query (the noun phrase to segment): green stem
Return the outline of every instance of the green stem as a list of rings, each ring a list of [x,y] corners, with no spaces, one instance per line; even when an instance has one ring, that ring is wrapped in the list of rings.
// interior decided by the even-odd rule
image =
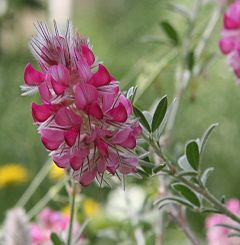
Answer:
[[[67,245],[71,245],[72,235],[72,231],[74,219],[75,209],[75,205],[76,189],[76,184],[73,179],[72,187],[73,189],[72,188],[71,199],[71,206],[70,221],[69,225],[68,234]]]
[[[193,24],[195,21],[197,14],[195,14],[192,23],[188,29],[185,39],[183,47],[184,47],[183,64],[183,66],[180,73],[179,78],[176,83],[176,89],[175,94],[176,100],[173,108],[169,117],[169,119],[166,128],[166,136],[168,140],[171,136],[175,123],[178,110],[182,96],[187,84],[188,84],[192,77],[192,73],[191,75],[190,72],[186,70],[186,55],[189,49],[189,42],[191,31],[192,33]],[[218,8],[214,9],[211,17],[207,26],[202,34],[195,51],[195,59],[198,61],[201,56],[212,34],[214,29],[216,26],[218,21],[221,14],[222,9],[220,7],[216,7]],[[196,7],[197,11],[200,7],[201,5],[199,2],[199,5]],[[199,74],[195,74],[193,75],[197,75]]]
[[[50,188],[46,195],[26,214],[28,215],[28,219],[31,220],[35,215],[39,213],[39,211],[43,209],[47,204],[62,188],[65,184],[65,179],[62,179],[54,186]]]
[[[49,172],[51,165],[51,159],[48,159],[39,172],[35,177],[32,182],[18,201],[16,205],[16,206],[20,207],[24,207],[30,199],[37,189],[42,182],[45,178]]]
[[[150,140],[149,139],[149,143],[156,154],[158,154],[161,159],[165,162],[170,169],[170,176],[183,183],[199,194],[203,197],[218,210],[223,214],[240,224],[240,217],[239,217],[227,209],[220,201],[203,186],[197,186],[189,180],[180,175],[177,174],[177,170],[173,163],[168,159],[164,155],[161,150],[154,141]]]

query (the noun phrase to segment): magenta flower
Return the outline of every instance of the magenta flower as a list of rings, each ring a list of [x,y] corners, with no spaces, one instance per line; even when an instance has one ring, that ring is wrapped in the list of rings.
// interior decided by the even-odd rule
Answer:
[[[141,128],[136,120],[132,117],[132,106],[131,102],[120,90],[118,82],[109,72],[104,65],[98,63],[95,58],[88,41],[78,33],[74,33],[69,23],[65,35],[60,35],[55,24],[54,34],[49,32],[47,27],[43,22],[37,25],[38,35],[32,39],[31,45],[32,51],[40,66],[40,71],[35,70],[30,63],[25,66],[24,78],[26,86],[26,91],[38,91],[41,99],[41,104],[32,103],[32,114],[34,121],[39,127],[42,143],[50,153],[55,163],[60,167],[69,170],[72,174],[83,186],[88,186],[95,178],[100,184],[103,179],[103,175],[106,171],[114,175],[118,173],[124,174],[135,173],[138,162],[138,159],[134,152],[137,137],[141,134]]]
[[[51,239],[50,237],[52,232],[56,233],[64,242],[67,238],[69,221],[71,221],[70,220],[69,216],[56,211],[54,211],[48,208],[45,208],[37,217],[36,221],[35,222],[30,224],[30,230],[31,244],[34,245],[50,245],[52,244]],[[82,244],[83,240],[83,238],[81,235],[79,236],[80,225],[75,221],[73,224],[73,238],[74,244]]]
[[[234,72],[239,79],[240,77],[240,1],[236,0],[233,4],[231,4],[226,12],[225,11],[224,18],[224,27],[222,31],[221,36],[222,36],[219,42],[220,50],[221,48],[222,53],[228,56],[228,61]]]
[[[223,215],[219,214],[214,214],[209,216],[206,220],[206,227],[207,235],[208,245],[236,245],[240,244],[240,238],[238,237],[234,237],[228,238],[228,236],[231,232],[235,232],[234,231],[224,227],[215,226],[219,224],[224,224],[237,226],[238,224],[227,217]],[[240,215],[240,201],[236,199],[232,199],[228,201],[226,205],[229,210],[237,215]]]

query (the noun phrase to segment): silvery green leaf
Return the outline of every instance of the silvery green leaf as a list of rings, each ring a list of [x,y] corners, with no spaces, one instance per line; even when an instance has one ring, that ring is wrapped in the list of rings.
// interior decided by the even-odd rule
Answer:
[[[209,138],[209,136],[213,130],[215,128],[220,124],[216,123],[211,125],[210,125],[206,131],[204,133],[201,139],[200,140],[201,143],[199,144],[201,145],[200,150],[201,154],[203,152],[204,148],[208,138]]]
[[[179,44],[180,40],[178,34],[176,30],[173,26],[172,24],[167,21],[162,21],[161,20],[160,25],[162,29],[165,33],[167,37],[171,40],[172,44],[177,46]]]
[[[159,209],[168,204],[174,203],[178,203],[183,205],[189,208],[194,208],[194,207],[191,203],[184,199],[180,197],[174,196],[169,196],[171,197],[166,197],[156,201],[154,204],[154,205],[158,205],[159,207]]]
[[[61,240],[57,234],[53,232],[52,234],[51,232],[50,238],[53,244],[54,245],[64,245],[63,241],[61,241]]]
[[[179,167],[186,171],[194,171],[194,170],[190,164],[189,163],[186,157],[186,155],[182,155],[178,160],[178,163]]]
[[[212,172],[214,169],[213,167],[209,167],[211,168],[207,168],[203,173],[200,179],[202,184],[205,186],[207,182],[209,176]]]
[[[168,121],[169,117],[171,114],[173,108],[176,101],[176,99],[174,99],[168,108],[166,113],[164,117],[160,126],[157,131],[157,135],[159,138],[162,134],[165,128]]]
[[[191,141],[187,143],[185,151],[186,157],[189,163],[192,167],[193,169],[197,170],[199,166],[199,162],[200,158],[199,148],[197,142],[195,141]]]
[[[180,194],[189,201],[189,202],[198,207],[200,207],[200,201],[198,197],[194,192],[195,191],[193,191],[185,185],[180,183],[174,183],[171,185],[174,190]]]
[[[153,124],[152,123],[152,116],[150,112],[148,111],[143,111],[143,113],[145,117],[148,122],[149,125]]]
[[[159,102],[153,116],[152,125],[152,132],[155,132],[161,124],[165,116],[167,109],[168,102],[167,101],[167,96],[163,96]]]
[[[145,129],[149,132],[151,132],[151,129],[149,125],[147,120],[144,115],[141,111],[141,110],[134,106],[133,108],[135,116],[139,118],[140,122]]]

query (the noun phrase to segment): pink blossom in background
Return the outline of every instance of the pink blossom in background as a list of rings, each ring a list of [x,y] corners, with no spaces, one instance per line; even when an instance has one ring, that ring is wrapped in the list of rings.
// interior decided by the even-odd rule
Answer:
[[[66,241],[68,232],[68,227],[70,219],[70,217],[59,212],[46,208],[38,215],[35,222],[30,224],[30,229],[31,245],[51,245],[52,243],[50,237],[51,233],[55,233],[64,241]],[[79,245],[81,245],[83,241],[83,237],[79,236],[80,229],[80,225],[75,221],[73,224],[73,238],[74,244]]]
[[[45,23],[39,23],[37,26],[38,35],[32,39],[31,44],[32,52],[37,60],[41,71],[37,71],[31,64],[26,64],[24,75],[25,84],[26,84],[25,90],[32,92],[38,91],[41,99],[41,104],[32,103],[32,115],[35,123],[39,126],[38,130],[41,136],[41,141],[52,157],[57,166],[69,170],[75,178],[84,186],[90,185],[95,178],[100,184],[104,181],[103,175],[106,171],[114,175],[118,173],[124,174],[135,173],[138,163],[138,159],[134,152],[137,138],[141,133],[141,128],[136,120],[132,115],[132,106],[131,102],[120,90],[118,81],[112,76],[104,65],[99,63],[96,58],[87,39],[83,37],[78,33],[74,33],[69,22],[65,34],[60,34],[54,22],[55,33],[50,33]]]
[[[223,29],[221,33],[221,38],[219,42],[220,50],[221,50],[223,54],[227,55],[229,64],[232,68],[237,78],[240,78],[240,1],[238,0],[237,0],[229,6],[227,10],[224,15],[224,24]]]
[[[239,245],[240,243],[240,237],[234,237],[228,238],[228,234],[232,233],[234,231],[224,227],[215,226],[218,224],[225,224],[237,226],[238,224],[227,217],[223,215],[219,214],[214,214],[209,216],[208,216],[206,220],[206,225],[207,237],[208,245]],[[237,215],[240,215],[240,201],[236,199],[232,199],[228,201],[226,205],[228,209]]]

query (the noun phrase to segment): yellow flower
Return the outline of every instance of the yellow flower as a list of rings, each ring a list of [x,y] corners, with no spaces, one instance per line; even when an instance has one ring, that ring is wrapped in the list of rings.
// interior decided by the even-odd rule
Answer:
[[[64,207],[61,209],[61,212],[62,214],[70,216],[70,206],[68,205]]]
[[[99,202],[98,204],[95,200],[88,198],[86,198],[83,202],[83,210],[86,216],[90,218],[94,217],[98,215],[100,210],[100,207]]]
[[[51,168],[49,172],[49,178],[55,180],[59,179],[63,177],[64,177],[64,170],[61,168],[60,168],[57,166],[56,165],[53,161],[52,164]]]
[[[20,184],[26,182],[28,178],[29,174],[27,170],[27,169],[20,165],[12,163],[8,163],[10,164],[7,164],[0,166],[0,188],[13,184]]]

